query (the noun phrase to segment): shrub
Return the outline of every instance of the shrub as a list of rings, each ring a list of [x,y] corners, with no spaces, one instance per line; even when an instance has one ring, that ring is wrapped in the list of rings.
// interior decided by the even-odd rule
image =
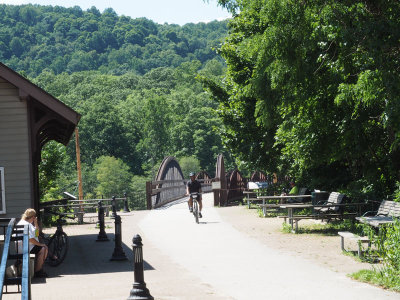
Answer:
[[[382,263],[381,267],[370,270],[363,270],[351,275],[354,278],[363,281],[374,283],[393,290],[400,291],[400,219],[395,218],[393,223],[381,227],[378,234],[369,226],[361,226],[364,234],[367,234],[377,249],[373,251],[382,259]]]

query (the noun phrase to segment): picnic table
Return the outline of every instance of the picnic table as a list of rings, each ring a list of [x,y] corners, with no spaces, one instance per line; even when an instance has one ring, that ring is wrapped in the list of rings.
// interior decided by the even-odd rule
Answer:
[[[250,210],[251,204],[251,203],[257,201],[261,201],[261,199],[258,199],[256,196],[256,195],[260,193],[259,191],[243,191],[243,195],[244,194],[246,195],[245,200],[247,201],[247,205]],[[255,195],[255,198],[254,196]]]
[[[280,208],[288,210],[288,215],[283,218],[288,219],[288,221],[291,226],[291,231],[296,233],[298,229],[298,221],[302,219],[328,219],[340,217],[355,217],[355,213],[348,214],[346,215],[342,213],[338,214],[339,213],[315,214],[307,215],[303,215],[293,216],[293,210],[295,209],[314,208],[318,207],[329,208],[338,207],[357,206],[358,208],[359,214],[361,214],[361,206],[366,204],[364,203],[338,203],[334,204],[322,204],[318,205],[314,204],[286,204],[280,205]],[[295,229],[294,226],[294,222],[295,224]]]
[[[280,203],[284,202],[281,200],[285,199],[298,198],[309,198],[312,196],[310,195],[280,195],[278,196],[258,196],[257,198],[261,200],[262,200],[263,204],[259,205],[261,208],[262,206],[264,218],[266,216],[266,212],[267,208],[281,208],[281,204],[273,204],[266,204],[265,201],[268,200],[274,200],[279,199]],[[299,204],[291,204],[294,205],[305,205],[301,203],[297,203]]]

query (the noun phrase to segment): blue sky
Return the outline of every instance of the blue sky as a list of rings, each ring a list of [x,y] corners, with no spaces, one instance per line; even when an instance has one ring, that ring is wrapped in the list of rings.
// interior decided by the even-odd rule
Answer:
[[[11,4],[16,5],[32,3],[33,4],[59,6],[69,7],[78,6],[85,10],[93,6],[97,7],[101,12],[110,7],[114,9],[118,15],[122,15],[131,16],[132,18],[145,17],[161,24],[166,23],[183,25],[190,22],[195,23],[202,22],[206,22],[214,20],[221,20],[230,17],[230,13],[218,6],[216,0],[202,1],[204,0],[32,0],[28,1],[20,0],[0,0],[0,4]]]

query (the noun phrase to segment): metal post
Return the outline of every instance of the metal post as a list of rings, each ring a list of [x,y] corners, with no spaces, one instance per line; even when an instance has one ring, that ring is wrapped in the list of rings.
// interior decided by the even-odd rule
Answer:
[[[115,218],[117,213],[116,212],[116,197],[114,196],[112,196],[112,217],[110,218]]]
[[[152,186],[152,181],[147,181],[146,184],[146,197],[147,209],[150,210],[152,209],[152,190],[153,184]]]
[[[146,287],[146,283],[144,281],[143,253],[142,246],[142,240],[139,234],[133,237],[133,244],[132,246],[133,250],[134,272],[134,281],[132,289],[130,291],[130,296],[126,299],[128,300],[136,299],[151,300],[155,299],[151,295],[149,291]]]
[[[114,251],[110,260],[114,261],[115,260],[121,261],[122,260],[127,260],[127,258],[123,250],[122,245],[121,217],[118,215],[116,215],[115,218],[115,246]]]
[[[98,218],[99,226],[100,230],[96,241],[109,241],[109,240],[106,234],[105,229],[104,213],[104,209],[102,205],[102,201],[98,201]]]
[[[127,193],[124,193],[124,198],[125,196],[124,203],[124,212],[130,212],[129,208],[128,208]]]

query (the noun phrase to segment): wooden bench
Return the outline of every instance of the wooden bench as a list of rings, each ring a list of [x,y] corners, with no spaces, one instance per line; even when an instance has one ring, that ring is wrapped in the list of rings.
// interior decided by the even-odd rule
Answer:
[[[341,238],[341,247],[342,251],[349,252],[349,251],[345,249],[344,244],[344,240],[347,239],[355,241],[358,243],[358,249],[357,251],[360,258],[362,257],[362,244],[364,243],[368,243],[368,248],[372,247],[371,246],[371,242],[369,238],[365,236],[363,237],[357,235],[350,232],[344,231],[346,232],[338,232],[338,234]]]
[[[363,216],[355,218],[360,222],[367,224],[378,228],[380,225],[394,222],[393,221],[393,217],[400,217],[400,202],[396,202],[387,200],[383,200],[380,205],[378,211],[370,211],[366,212]],[[376,214],[372,216],[367,216],[373,214],[372,213]]]

